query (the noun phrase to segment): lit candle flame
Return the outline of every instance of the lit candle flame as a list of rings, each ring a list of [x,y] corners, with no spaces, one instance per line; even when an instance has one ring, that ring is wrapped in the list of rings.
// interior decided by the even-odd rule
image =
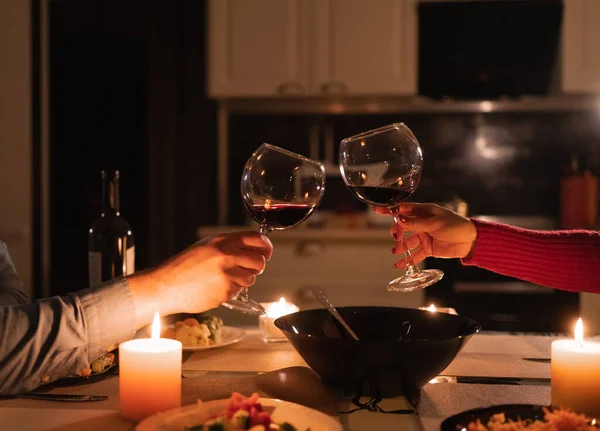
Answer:
[[[435,308],[434,304],[431,304],[427,309],[427,311],[434,312],[436,312],[436,306]]]
[[[153,320],[151,336],[151,339],[156,340],[160,338],[160,319],[158,311],[157,311],[154,316]]]
[[[274,319],[297,311],[296,307],[292,304],[288,303],[287,302],[284,297],[280,297],[279,301],[271,303],[267,308],[266,311],[267,316]]]
[[[583,325],[582,320],[583,319],[579,318],[576,323],[575,327],[574,336],[575,340],[583,347]]]

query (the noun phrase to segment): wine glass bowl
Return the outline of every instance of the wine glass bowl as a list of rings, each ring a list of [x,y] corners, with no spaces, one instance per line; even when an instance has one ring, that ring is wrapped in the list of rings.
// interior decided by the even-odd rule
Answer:
[[[281,230],[293,227],[301,223],[309,217],[321,201],[325,186],[325,167],[320,163],[282,148],[267,144],[262,144],[253,154],[247,162],[242,176],[241,187],[242,198],[245,208],[250,215],[260,226],[261,233],[267,233],[273,230]]]
[[[253,153],[246,163],[241,177],[241,195],[244,206],[249,215],[259,224],[259,232],[266,235],[274,230],[284,230],[298,225],[304,221],[311,215],[322,199],[325,188],[325,168],[321,163],[285,149],[264,143]],[[264,308],[257,302],[248,298],[247,289],[243,289],[237,297],[224,303],[226,307],[249,314],[264,314]]]
[[[423,157],[421,147],[411,130],[403,123],[395,123],[355,135],[342,140],[339,151],[339,165],[343,180],[351,192],[360,200],[370,205],[389,208],[397,223],[398,221],[398,205],[412,195],[419,185],[423,169]],[[426,287],[440,280],[443,274],[440,270],[420,270],[413,264],[410,251],[405,246],[406,270],[405,274],[388,284],[388,290],[408,292]]]

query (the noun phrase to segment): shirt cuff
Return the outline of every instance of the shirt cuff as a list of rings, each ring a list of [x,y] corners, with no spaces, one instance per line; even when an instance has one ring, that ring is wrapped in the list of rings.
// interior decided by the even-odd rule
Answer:
[[[134,337],[136,329],[136,313],[132,295],[125,277],[119,277],[94,287],[82,290],[76,294],[82,306],[88,341],[88,352],[90,363],[103,354],[117,347],[119,343]]]

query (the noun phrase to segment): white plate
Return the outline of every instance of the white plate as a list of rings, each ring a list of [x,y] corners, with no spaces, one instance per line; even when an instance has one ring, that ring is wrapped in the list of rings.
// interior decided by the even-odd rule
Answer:
[[[156,414],[140,422],[134,430],[139,431],[183,431],[185,426],[200,424],[207,420],[210,416],[217,415],[224,411],[228,407],[229,399],[224,399],[205,402],[200,405],[191,405]],[[287,422],[294,426],[298,431],[304,431],[310,428],[310,431],[343,431],[341,424],[330,416],[316,410],[297,404],[277,399],[261,398],[260,402],[265,410],[270,413],[275,423]]]
[[[189,346],[183,345],[183,351],[200,351],[217,348],[233,344],[240,341],[246,334],[244,330],[236,327],[223,326],[221,329],[222,341],[221,343],[207,346],[195,346],[193,345]]]

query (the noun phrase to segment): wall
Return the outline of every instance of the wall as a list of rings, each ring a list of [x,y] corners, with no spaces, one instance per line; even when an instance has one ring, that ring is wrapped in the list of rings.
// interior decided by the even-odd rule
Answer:
[[[32,236],[31,223],[32,213],[31,190],[31,135],[31,9],[30,2],[25,0],[1,0],[0,5],[0,240],[6,242],[18,271],[23,281],[25,291],[31,298],[32,294]]]

